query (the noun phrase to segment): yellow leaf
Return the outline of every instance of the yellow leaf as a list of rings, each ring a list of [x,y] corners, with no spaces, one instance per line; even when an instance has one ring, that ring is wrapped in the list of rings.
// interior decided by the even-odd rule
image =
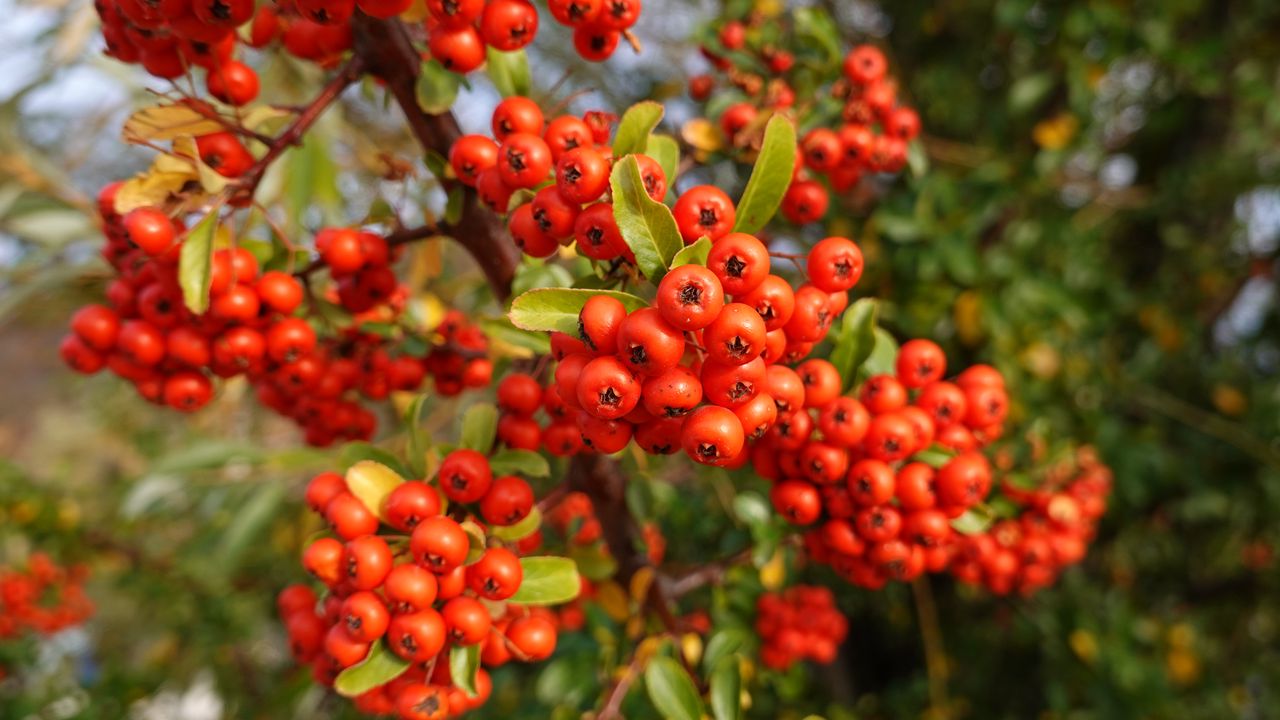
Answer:
[[[703,644],[701,636],[696,633],[687,633],[681,637],[681,651],[686,661],[692,666],[696,666],[699,662],[701,658],[703,650]]]
[[[1099,651],[1097,640],[1091,632],[1081,629],[1077,629],[1072,632],[1068,638],[1068,642],[1073,651],[1084,663],[1091,665],[1096,661]]]
[[[387,520],[384,509],[387,496],[404,481],[394,470],[376,461],[365,460],[357,463],[347,470],[345,481],[351,493],[361,500],[363,504],[382,519]]]
[[[681,129],[681,135],[685,142],[695,149],[704,152],[713,152],[722,148],[724,144],[722,135],[713,123],[705,118],[696,118],[685,123]]]
[[[630,606],[627,598],[621,587],[616,582],[608,581],[596,585],[595,600],[609,617],[616,621],[622,621],[630,615]]]
[[[282,121],[293,117],[296,113],[287,109],[266,105],[260,105],[252,108],[243,113],[240,123],[247,129],[267,134],[272,134],[284,126]]]
[[[144,108],[134,113],[125,123],[122,134],[126,142],[137,144],[174,139],[184,135],[203,135],[221,131],[225,129],[218,121],[209,119],[187,104],[179,103]]]
[[[193,166],[191,173],[179,173],[147,171],[125,182],[120,188],[115,198],[115,208],[118,213],[123,214],[140,207],[161,206],[178,193],[189,183],[198,181],[198,177]]]
[[[632,577],[629,586],[631,599],[637,603],[643,603],[648,593],[654,579],[655,573],[652,567],[645,566],[638,569]]]
[[[760,568],[759,575],[762,584],[766,589],[771,591],[779,589],[785,580],[786,573],[785,558],[783,553],[780,549],[773,554],[773,557]]]
[[[190,160],[195,166],[197,170],[197,175],[205,192],[211,194],[216,194],[222,191],[229,183],[230,179],[218,173],[201,159],[194,137],[183,136],[173,140],[173,147],[174,153]]]

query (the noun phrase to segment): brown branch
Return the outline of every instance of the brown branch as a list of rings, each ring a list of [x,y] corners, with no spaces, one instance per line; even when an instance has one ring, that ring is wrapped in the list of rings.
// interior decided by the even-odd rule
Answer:
[[[425,150],[447,158],[450,149],[462,133],[453,114],[428,114],[417,103],[416,85],[421,63],[421,55],[414,47],[404,25],[398,20],[378,20],[359,14],[353,20],[355,51],[369,72],[382,80],[404,114],[411,131]],[[485,274],[497,298],[503,302],[510,296],[512,280],[520,260],[520,254],[500,218],[482,205],[473,190],[467,188],[459,221],[450,228],[450,235],[468,250]]]
[[[365,64],[360,55],[352,57],[307,105],[301,109],[293,123],[270,142],[266,153],[232,186],[234,195],[252,196],[270,166],[289,148],[300,144],[305,134],[346,89],[357,81],[365,73]]]
[[[751,562],[752,552],[749,548],[734,555],[715,562],[704,565],[679,577],[673,579],[670,588],[671,597],[679,598],[704,586],[721,583],[729,569],[735,566]]]

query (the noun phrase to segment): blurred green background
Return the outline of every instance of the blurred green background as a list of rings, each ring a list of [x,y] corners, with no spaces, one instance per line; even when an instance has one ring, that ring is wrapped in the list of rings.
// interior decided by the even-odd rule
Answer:
[[[870,261],[858,294],[880,297],[885,325],[902,337],[931,336],[946,347],[954,366],[990,361],[1006,373],[1015,401],[1009,430],[1093,444],[1116,475],[1112,507],[1087,562],[1032,599],[991,599],[935,577],[949,710],[934,706],[910,588],[872,594],[839,587],[852,627],[839,663],[807,675],[797,671],[755,692],[759,717],[902,718],[1269,718],[1280,708],[1280,575],[1273,548],[1280,540],[1280,330],[1275,272],[1280,240],[1280,4],[1267,0],[854,2],[826,2],[850,42],[874,41],[888,50],[904,96],[921,111],[929,172],[897,183],[871,215],[836,211],[831,228],[857,237]],[[300,573],[295,554],[314,525],[298,501],[308,471],[333,465],[332,455],[300,449],[295,430],[254,409],[243,387],[230,386],[207,412],[186,420],[148,406],[113,377],[73,378],[57,358],[57,343],[71,309],[100,295],[106,272],[87,208],[99,185],[142,168],[148,155],[118,141],[119,124],[146,96],[147,79],[100,56],[92,5],[82,0],[0,2],[0,219],[0,563],[19,561],[32,547],[91,564],[98,616],[84,629],[35,646],[0,645],[0,656],[40,657],[25,678],[0,680],[0,718],[110,718],[339,717],[345,705],[312,689],[307,673],[292,671],[272,606],[273,592]],[[355,182],[390,156],[416,158],[410,139],[366,97],[353,95],[272,178],[296,229],[358,218],[380,188]],[[675,124],[696,112],[682,94],[686,74],[707,71],[683,36],[719,11],[719,4],[648,0],[639,28],[647,53],[575,72],[571,86],[592,89],[571,107],[618,107],[647,95],[664,99]],[[591,703],[592,644],[568,637],[552,671],[498,677],[492,717],[574,717]],[[317,73],[278,58],[256,55],[270,99],[299,100]],[[548,23],[533,52],[536,85],[547,89],[562,73],[565,32]],[[649,509],[677,539],[697,517],[659,490]],[[478,82],[462,121],[482,127],[492,92]],[[444,298],[465,294],[476,281],[453,272],[434,289]],[[440,200],[411,183],[424,204]],[[697,548],[676,539],[671,552]]]

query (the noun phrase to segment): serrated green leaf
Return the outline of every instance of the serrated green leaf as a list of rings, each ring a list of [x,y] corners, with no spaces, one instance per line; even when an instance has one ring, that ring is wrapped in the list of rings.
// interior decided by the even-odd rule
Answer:
[[[550,466],[545,457],[534,451],[515,449],[506,449],[494,454],[490,459],[490,466],[495,476],[503,475],[518,474],[528,477],[546,477],[550,475]]]
[[[356,697],[395,679],[408,670],[411,664],[389,650],[384,641],[380,640],[371,646],[368,656],[361,662],[342,671],[334,681],[334,691],[346,697]]]
[[[692,264],[705,266],[707,261],[712,244],[708,236],[703,236],[693,244],[686,246],[677,252],[671,262],[671,269],[685,265]]]
[[[701,720],[704,713],[704,708],[701,698],[693,681],[680,663],[669,657],[659,656],[653,658],[646,667],[644,675],[646,690],[651,701],[661,716],[667,720]]]
[[[486,72],[495,87],[503,97],[524,96],[528,94],[531,86],[531,75],[526,53],[522,50],[504,52],[488,46]]]
[[[647,149],[651,133],[657,126],[664,114],[664,109],[661,104],[651,101],[644,101],[631,106],[622,116],[612,146],[614,157],[621,157],[634,153],[644,153]]]
[[[715,667],[709,678],[709,697],[714,720],[738,720],[742,717],[740,664],[736,656],[731,656],[721,660]]]
[[[495,439],[498,419],[498,412],[496,406],[482,403],[474,405],[467,409],[463,417],[459,446],[487,454],[492,447]]]
[[[579,313],[587,300],[596,295],[607,295],[619,299],[629,312],[645,307],[648,303],[640,297],[617,291],[564,288],[541,288],[528,291],[514,299],[508,316],[514,326],[525,330],[546,332],[557,331],[576,336]]]
[[[858,370],[871,354],[875,346],[876,339],[875,335],[878,306],[874,299],[864,298],[853,303],[843,315],[838,333],[829,359],[838,371],[843,383],[843,391],[848,392],[857,382]]]
[[[214,240],[218,223],[218,213],[216,209],[206,216],[188,233],[180,249],[178,277],[186,307],[193,313],[202,314],[208,309],[211,280],[212,257],[214,248]]]
[[[527,605],[552,605],[565,603],[577,598],[581,589],[581,580],[574,560],[565,557],[535,556],[520,559],[523,576],[519,590],[509,599],[511,603]]]
[[[679,143],[675,138],[664,134],[654,134],[649,139],[645,154],[657,161],[664,173],[669,191],[675,186],[675,181],[679,171],[680,155]]]
[[[530,536],[539,530],[542,520],[541,511],[535,506],[525,518],[513,525],[505,526],[494,526],[489,529],[491,535],[505,542],[517,542]]]
[[[638,268],[650,281],[657,283],[666,272],[671,261],[684,244],[672,212],[666,205],[650,198],[644,186],[636,157],[628,156],[615,165],[611,175],[614,215],[622,236],[635,255]]]
[[[734,231],[754,234],[765,226],[777,211],[791,182],[795,167],[797,151],[796,127],[791,120],[780,115],[774,115],[767,124],[762,146],[743,194],[738,202]]]
[[[415,87],[415,95],[419,107],[428,114],[441,114],[449,110],[456,100],[461,82],[461,76],[448,70],[436,60],[430,60],[422,63]]]
[[[476,689],[476,678],[480,665],[480,656],[481,644],[477,643],[467,646],[455,646],[450,650],[449,661],[450,676],[454,684],[469,697],[476,697],[478,693]]]

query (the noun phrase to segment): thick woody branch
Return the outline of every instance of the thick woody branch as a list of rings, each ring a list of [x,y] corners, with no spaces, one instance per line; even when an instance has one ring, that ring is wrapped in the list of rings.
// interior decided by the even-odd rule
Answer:
[[[453,114],[431,114],[423,111],[417,103],[416,86],[422,60],[419,52],[415,49],[403,24],[398,20],[377,20],[361,15],[353,20],[356,57],[360,58],[371,74],[382,80],[404,114],[412,132],[424,149],[447,157],[450,149],[462,133]],[[496,296],[502,301],[508,298],[520,256],[501,219],[482,205],[474,191],[467,189],[461,216],[449,234],[468,250],[485,274]]]

